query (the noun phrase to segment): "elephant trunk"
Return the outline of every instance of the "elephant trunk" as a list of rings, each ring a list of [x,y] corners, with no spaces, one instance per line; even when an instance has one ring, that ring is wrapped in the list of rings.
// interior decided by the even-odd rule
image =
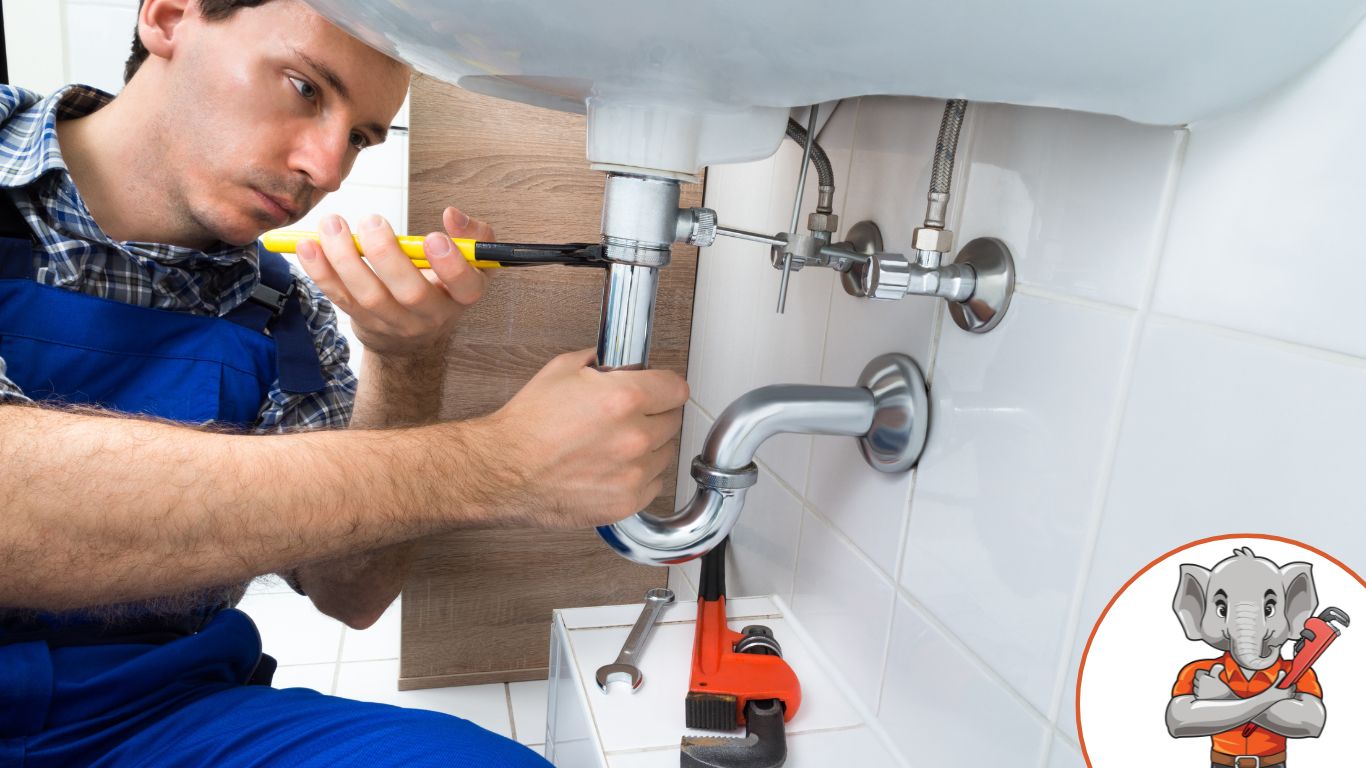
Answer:
[[[1237,664],[1246,669],[1266,669],[1273,664],[1277,655],[1268,646],[1268,640],[1262,606],[1256,603],[1241,603],[1230,607],[1229,627],[1232,643],[1231,651]]]

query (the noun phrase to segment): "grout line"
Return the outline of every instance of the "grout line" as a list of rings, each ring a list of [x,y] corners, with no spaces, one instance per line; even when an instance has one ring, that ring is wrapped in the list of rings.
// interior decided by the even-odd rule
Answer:
[[[1213,334],[1229,340],[1252,344],[1279,351],[1304,357],[1360,369],[1366,368],[1366,357],[1314,345],[1298,343],[1218,324],[1162,313],[1154,312],[1150,314],[1154,321],[1162,325],[1173,326],[1184,326],[1188,328]]]
[[[1071,671],[1073,649],[1081,629],[1081,611],[1093,569],[1105,507],[1113,477],[1125,414],[1132,391],[1141,343],[1151,311],[1174,206],[1176,190],[1184,162],[1189,133],[1183,131],[1172,158],[1163,194],[1164,203],[1152,248],[1142,296],[1131,326],[1120,386],[1110,419],[1101,468],[1094,491],[1091,513],[1075,582],[1060,654],[1048,719],[1056,732],[1063,705],[1069,697],[1063,686]]]
[[[1117,303],[1084,297],[1053,289],[1041,284],[1035,284],[1017,280],[1015,293],[1046,299],[1060,303],[1075,305],[1105,312],[1131,314],[1137,311],[1135,307]]]
[[[1053,727],[1047,716],[1032,704],[1012,685],[1001,676],[996,670],[961,639],[926,606],[909,593],[902,593],[910,607],[932,628],[993,683],[1008,694],[1031,717],[1051,732]]]
[[[517,726],[515,721],[514,710],[511,697],[510,684],[504,681],[503,685],[505,697],[505,702],[510,726],[511,740],[518,741],[517,732]]]

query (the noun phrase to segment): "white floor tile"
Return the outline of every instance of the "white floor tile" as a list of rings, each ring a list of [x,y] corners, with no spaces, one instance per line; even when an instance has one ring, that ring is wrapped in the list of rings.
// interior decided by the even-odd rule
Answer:
[[[264,652],[272,656],[283,666],[337,661],[343,624],[317,611],[308,598],[291,593],[255,594],[246,596],[237,607],[251,617],[261,634]]]
[[[277,668],[272,681],[272,687],[279,689],[299,687],[313,690],[326,694],[333,694],[337,665],[333,663],[284,666]]]
[[[401,598],[394,601],[375,624],[364,630],[344,629],[342,640],[341,662],[393,659],[399,658],[401,627]]]
[[[548,687],[548,680],[517,682],[508,684],[508,693],[511,699],[513,720],[517,740],[524,744],[537,744],[546,742],[546,722]]]
[[[398,660],[351,662],[340,664],[336,695],[343,697],[404,707],[442,712],[466,719],[492,732],[511,737],[511,725],[509,720],[506,690],[502,683],[481,685],[405,691],[397,690]]]

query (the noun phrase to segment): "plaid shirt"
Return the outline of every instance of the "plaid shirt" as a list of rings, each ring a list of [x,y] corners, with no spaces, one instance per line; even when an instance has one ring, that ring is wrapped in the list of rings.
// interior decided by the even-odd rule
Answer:
[[[41,283],[133,305],[210,316],[222,316],[246,300],[259,281],[258,258],[254,246],[217,245],[206,252],[172,245],[114,241],[100,229],[83,201],[63,161],[56,134],[56,121],[86,116],[108,103],[112,96],[87,86],[69,86],[45,98],[12,86],[0,85],[0,193],[8,194],[26,218],[40,245],[36,274]],[[315,394],[287,394],[274,382],[253,426],[258,433],[346,426],[350,419],[358,382],[348,365],[349,353],[346,337],[339,332],[335,309],[310,280],[294,269],[303,312],[319,353],[326,388]],[[0,358],[0,400],[28,400],[6,374],[5,362]]]

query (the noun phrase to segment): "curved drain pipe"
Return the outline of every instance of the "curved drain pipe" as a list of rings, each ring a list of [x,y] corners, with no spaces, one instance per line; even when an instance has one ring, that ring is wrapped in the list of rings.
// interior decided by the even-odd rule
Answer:
[[[780,433],[857,436],[864,457],[873,468],[890,473],[907,471],[916,463],[924,447],[928,426],[928,397],[922,372],[910,357],[898,354],[884,354],[866,365],[856,386],[772,385],[750,391],[733,402],[716,420],[699,455],[693,459],[691,474],[699,486],[689,502],[668,517],[644,511],[597,531],[622,557],[650,566],[682,563],[707,553],[729,535],[743,508],[746,491],[758,481],[758,471],[753,459],[763,442]]]

